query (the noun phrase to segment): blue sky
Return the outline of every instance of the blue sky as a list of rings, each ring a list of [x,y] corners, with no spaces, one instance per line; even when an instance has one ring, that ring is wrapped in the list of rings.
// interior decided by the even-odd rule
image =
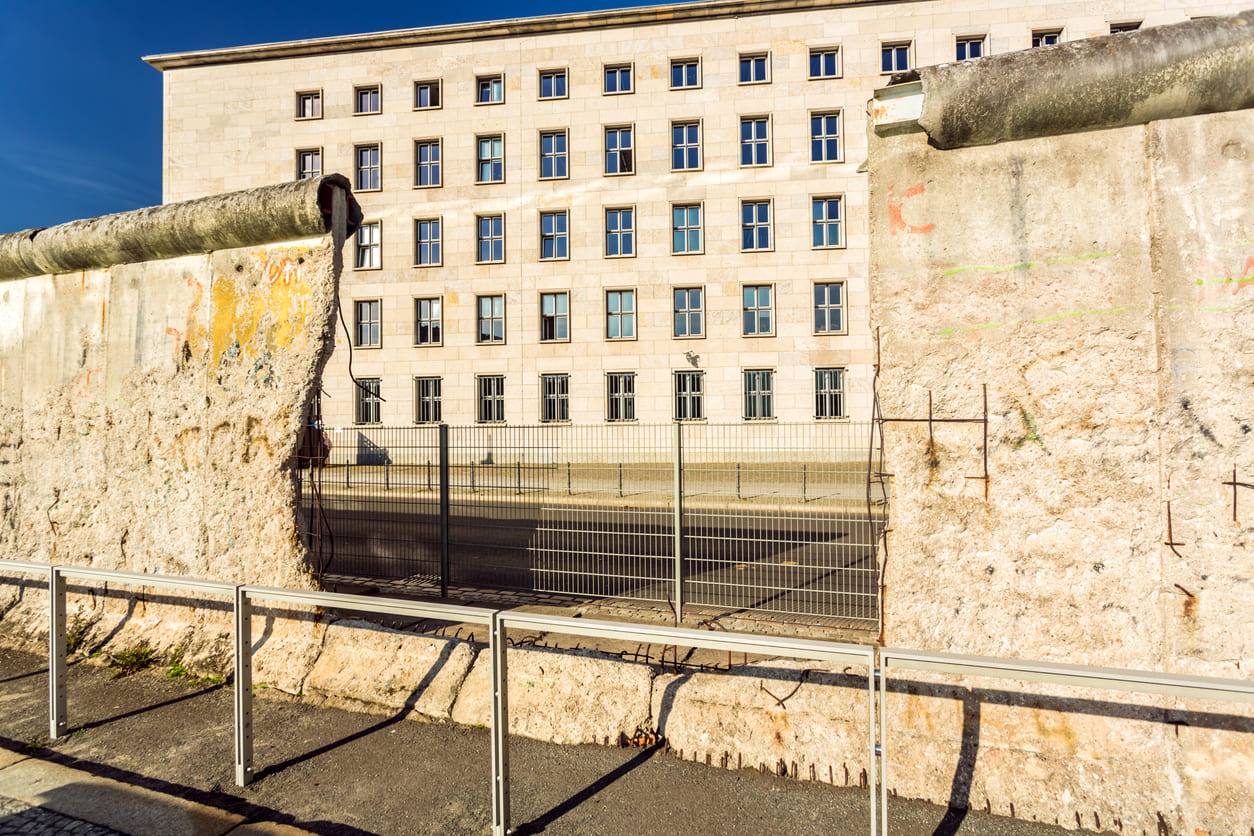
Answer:
[[[0,34],[0,114],[0,177],[7,198],[0,202],[0,233],[155,205],[161,200],[161,74],[140,60],[144,55],[452,23],[639,5],[640,0],[529,0],[525,4],[488,0],[465,6],[385,0],[358,3],[317,0],[218,0],[214,2],[170,0],[37,0],[6,9]]]

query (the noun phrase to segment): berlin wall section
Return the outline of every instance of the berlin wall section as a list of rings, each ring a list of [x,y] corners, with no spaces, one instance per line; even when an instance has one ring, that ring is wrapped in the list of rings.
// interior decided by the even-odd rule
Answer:
[[[884,642],[890,646],[1242,678],[1254,663],[1254,590],[1247,544],[1254,529],[1254,493],[1225,483],[1254,477],[1254,216],[1248,205],[1254,113],[1234,112],[940,151],[922,130],[870,137],[872,319],[882,335],[878,390],[894,496],[884,576]],[[892,772],[897,793],[947,803],[960,785],[971,807],[1077,826],[1122,826],[1122,832],[1242,832],[1254,821],[1252,722],[1233,716],[1234,706],[1039,687],[1029,691],[988,680],[950,681],[965,698],[941,697],[927,686],[890,702],[889,730],[913,767]],[[987,496],[980,424],[891,423],[892,418],[927,418],[930,394],[936,418],[980,418],[984,384],[988,394]]]

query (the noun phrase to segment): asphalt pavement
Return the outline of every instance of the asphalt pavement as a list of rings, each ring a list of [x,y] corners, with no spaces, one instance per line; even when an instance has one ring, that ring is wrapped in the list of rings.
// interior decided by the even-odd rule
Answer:
[[[316,706],[307,701],[260,692],[254,710],[257,779],[245,789],[234,784],[231,684],[171,679],[161,666],[116,680],[104,666],[80,660],[69,666],[69,735],[48,740],[46,663],[41,656],[0,649],[0,834],[141,834],[145,836],[291,834],[482,834],[490,832],[490,741],[487,729],[421,720],[409,713],[367,714]],[[518,833],[583,834],[856,834],[869,832],[869,804],[866,790],[793,780],[750,770],[728,770],[682,761],[661,747],[562,746],[513,737],[511,743],[512,820]],[[904,799],[890,799],[891,834],[972,834],[978,836],[1038,836],[1076,832],[1035,823],[943,808]]]

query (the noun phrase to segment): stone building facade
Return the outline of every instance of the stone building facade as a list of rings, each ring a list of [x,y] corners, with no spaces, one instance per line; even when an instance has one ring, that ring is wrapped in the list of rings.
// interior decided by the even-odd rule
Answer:
[[[148,57],[164,74],[164,201],[172,201],[335,171],[348,174],[367,218],[352,247],[340,292],[344,322],[324,378],[324,416],[327,426],[422,423],[663,422],[678,418],[713,422],[865,420],[870,415],[874,352],[869,316],[865,113],[870,95],[897,71],[1237,10],[1238,3],[1135,0],[1090,4],[971,0],[900,2],[717,1],[438,27]]]

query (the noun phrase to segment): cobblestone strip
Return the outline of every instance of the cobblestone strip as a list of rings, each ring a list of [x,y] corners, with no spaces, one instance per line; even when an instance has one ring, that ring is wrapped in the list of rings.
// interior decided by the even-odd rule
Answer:
[[[125,836],[117,831],[32,805],[0,795],[0,836],[62,836],[67,833],[76,836]]]

